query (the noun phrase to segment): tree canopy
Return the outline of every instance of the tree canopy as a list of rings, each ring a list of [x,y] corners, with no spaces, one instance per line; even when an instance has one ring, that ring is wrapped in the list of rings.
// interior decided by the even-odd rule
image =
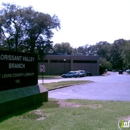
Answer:
[[[0,11],[0,49],[4,50],[17,51],[22,52],[37,53],[41,56],[51,48],[52,48],[52,43],[51,38],[53,37],[54,33],[53,34],[53,29],[60,29],[60,21],[56,15],[51,16],[48,14],[36,11],[30,6],[31,7],[21,7],[13,4],[5,3],[4,2],[3,7]]]
[[[71,43],[65,42],[61,42],[63,43],[56,43],[53,48],[55,53],[58,53],[70,55],[72,54],[72,48],[70,44]]]
[[[123,47],[123,49],[121,53],[121,57],[123,61],[123,64],[127,67],[125,68],[130,68],[130,41],[128,41]]]
[[[118,39],[116,40],[112,43],[111,44],[106,41],[99,41],[101,42],[94,44],[96,45],[90,45],[86,44],[85,46],[80,46],[76,48],[73,48],[69,42],[56,43],[53,47],[53,45],[51,39],[54,35],[53,31],[54,29],[59,30],[60,28],[60,22],[59,18],[55,15],[52,16],[38,11],[35,11],[31,6],[27,7],[21,7],[14,4],[4,3],[2,9],[0,9],[0,49],[3,50],[16,51],[21,52],[34,53],[38,53],[41,59],[42,57],[43,59],[44,54],[50,52],[60,53],[70,55],[97,55],[101,58],[100,63],[105,67],[109,67],[115,69],[130,68],[130,40]]]
[[[90,45],[86,44],[85,46],[80,46],[76,48],[71,47],[70,43],[58,43],[53,46],[53,50],[57,53],[67,54],[72,55],[98,55],[100,58],[100,63],[102,66],[103,67],[107,69],[117,69],[130,68],[130,40],[118,39],[113,42],[114,43],[109,43],[106,41],[101,41],[97,43],[94,45]]]

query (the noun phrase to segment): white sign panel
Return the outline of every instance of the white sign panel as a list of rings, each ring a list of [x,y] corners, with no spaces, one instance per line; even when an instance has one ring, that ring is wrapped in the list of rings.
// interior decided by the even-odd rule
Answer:
[[[40,65],[40,72],[45,72],[45,65]]]

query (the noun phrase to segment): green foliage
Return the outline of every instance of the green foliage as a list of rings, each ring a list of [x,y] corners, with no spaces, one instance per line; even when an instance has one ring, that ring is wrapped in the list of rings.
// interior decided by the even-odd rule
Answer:
[[[107,59],[108,61],[110,58],[110,51],[111,47],[110,49],[111,45],[111,44],[107,42],[100,42],[96,44],[97,48],[96,46],[97,52],[97,54],[101,57],[103,57]]]
[[[43,77],[45,79],[60,79],[61,77],[61,75],[43,75],[42,77],[42,74],[37,76],[39,77],[37,78],[42,78]]]
[[[88,50],[87,52],[88,45],[83,46],[85,47],[79,46],[77,49],[77,55],[88,55]]]
[[[126,43],[126,40],[120,39],[119,40],[115,40],[113,44],[112,43],[111,48],[110,53],[111,51],[111,57],[110,62],[112,63],[113,67],[114,68],[118,69],[122,69],[123,67],[123,61],[121,57],[121,55],[123,48]]]
[[[123,60],[123,62],[126,67],[126,68],[130,68],[130,41],[128,41],[123,47],[123,49],[121,55],[121,56]]]
[[[51,39],[53,36],[54,35],[52,31],[54,29],[59,29],[60,27],[60,22],[57,16],[55,15],[51,16],[48,14],[43,13],[36,11],[31,7],[24,7],[24,8],[11,4],[7,3],[9,4],[3,4],[3,8],[0,11],[0,37],[1,35],[0,45],[2,49],[16,51],[33,53],[37,53],[41,55],[46,52],[51,48],[52,48],[52,43]]]
[[[75,55],[87,55],[94,54],[94,50],[92,53],[91,49],[94,48],[94,44],[93,46],[90,46],[86,44],[85,46],[80,46],[77,48],[73,48],[72,50],[72,54]]]
[[[87,46],[81,46],[77,48],[73,48],[73,55],[98,55],[102,60],[100,61],[102,65],[103,68],[111,68],[115,69],[130,68],[130,62],[129,58],[130,54],[129,55],[130,51],[129,52],[130,48],[130,41],[122,39],[117,39],[119,40],[115,40],[113,44],[112,42],[111,44],[105,41],[101,41],[95,45],[89,45],[91,46],[85,45]]]
[[[70,43],[66,42],[61,42],[63,43],[59,43],[55,44],[53,48],[55,53],[58,53],[71,55],[72,53],[72,46],[71,48]]]
[[[106,69],[111,69],[112,68],[112,64],[108,61],[106,59],[102,59],[102,57],[99,62],[100,62],[101,67],[105,68]]]

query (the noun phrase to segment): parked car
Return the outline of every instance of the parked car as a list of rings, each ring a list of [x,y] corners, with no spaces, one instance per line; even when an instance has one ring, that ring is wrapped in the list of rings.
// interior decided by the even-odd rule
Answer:
[[[78,73],[74,71],[71,71],[65,74],[62,74],[61,77],[66,78],[71,77],[75,77],[75,78],[79,77],[79,73]]]
[[[119,70],[118,74],[119,72],[119,74],[123,74],[123,70]]]
[[[129,69],[125,71],[128,72],[126,73],[130,74],[130,69]]]
[[[82,70],[76,70],[78,71],[75,71],[79,73],[79,77],[92,76],[92,73],[88,71]]]
[[[86,71],[84,70],[79,70],[77,71],[79,75],[79,77],[85,77],[86,75]]]
[[[92,76],[92,73],[88,71],[86,71],[86,76]]]

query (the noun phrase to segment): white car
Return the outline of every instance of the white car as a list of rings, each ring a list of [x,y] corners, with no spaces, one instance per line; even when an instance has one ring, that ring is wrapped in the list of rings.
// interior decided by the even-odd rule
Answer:
[[[130,69],[129,69],[127,70],[125,71],[130,74]]]
[[[79,74],[76,72],[71,71],[65,74],[62,74],[61,77],[66,78],[71,77],[75,77],[75,78],[79,77]]]

